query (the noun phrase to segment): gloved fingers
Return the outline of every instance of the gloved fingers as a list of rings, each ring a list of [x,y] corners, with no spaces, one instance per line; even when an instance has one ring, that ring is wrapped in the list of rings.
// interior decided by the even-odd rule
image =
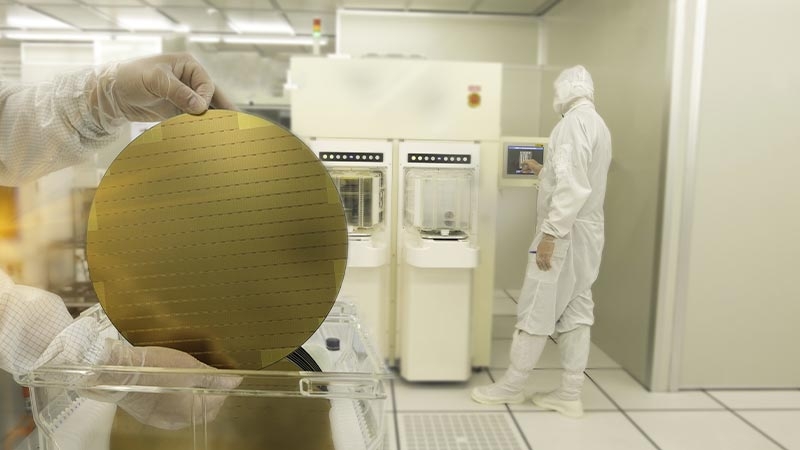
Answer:
[[[180,72],[174,70],[180,80],[204,100],[207,109],[211,102],[216,90],[216,88],[209,74],[198,61],[189,55],[185,55],[186,60]]]
[[[540,242],[537,248],[537,255],[536,259],[537,265],[541,271],[548,271],[551,267],[551,259],[554,251],[555,245],[555,241],[547,237],[544,237]]]
[[[209,79],[202,81],[203,76],[195,76],[195,74],[188,64],[181,68],[161,63],[152,68],[143,80],[145,88],[154,96],[168,101],[181,111],[193,114],[200,114],[206,111],[208,107],[208,102],[213,95],[213,86]],[[184,82],[196,83],[195,89],[202,89],[198,92]],[[181,79],[173,71],[180,71]],[[204,96],[208,96],[208,100]]]
[[[161,394],[149,393],[129,393],[117,404],[140,423],[167,430],[175,430],[187,427],[194,423],[206,421],[210,422],[215,420],[227,399],[226,395],[201,395],[188,393]]]
[[[215,420],[227,399],[227,396],[219,395],[206,395],[203,401],[197,401],[202,405],[204,400],[204,408],[198,411],[202,413],[206,420],[210,422]]]
[[[204,382],[203,387],[208,387],[206,388],[212,389],[231,390],[237,388],[243,380],[243,378],[236,376],[217,376],[211,375],[213,376],[207,376],[207,378]]]
[[[550,255],[541,255],[537,254],[536,262],[539,269],[543,271],[547,271],[551,268]]]
[[[239,110],[231,100],[217,87],[214,91],[213,96],[211,99],[210,106],[216,109],[220,109],[231,110],[235,111]]]
[[[123,399],[118,402],[119,406],[140,423],[163,429],[174,430],[186,427],[190,424],[189,416],[193,412],[188,408],[192,406],[179,397],[183,394],[128,393]]]

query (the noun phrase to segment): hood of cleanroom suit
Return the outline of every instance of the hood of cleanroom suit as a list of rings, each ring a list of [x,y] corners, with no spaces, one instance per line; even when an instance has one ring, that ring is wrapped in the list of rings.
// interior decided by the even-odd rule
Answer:
[[[567,69],[562,72],[554,82],[554,90],[555,92],[553,104],[554,111],[558,114],[563,116],[575,103],[583,99],[594,102],[594,87],[592,77],[585,67],[579,65]]]

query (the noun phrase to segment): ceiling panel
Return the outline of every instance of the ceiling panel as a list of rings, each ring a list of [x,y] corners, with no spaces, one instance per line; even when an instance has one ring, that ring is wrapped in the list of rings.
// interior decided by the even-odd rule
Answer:
[[[161,10],[180,22],[189,26],[191,31],[196,32],[229,32],[234,31],[227,26],[223,15],[218,13],[209,14],[207,8],[187,7],[162,7]]]
[[[336,18],[335,14],[304,12],[286,12],[289,21],[297,34],[307,35],[311,35],[313,31],[313,22],[314,18],[321,18],[321,33],[324,35],[332,35],[336,34]]]
[[[76,0],[20,0],[16,3],[19,3],[33,6],[46,4],[49,5],[77,5]],[[5,1],[1,3],[11,3]]]
[[[263,0],[208,0],[217,7],[225,9],[239,9],[262,10],[272,10],[274,9],[269,1]]]
[[[342,0],[277,0],[278,5],[285,11],[321,11],[334,12],[342,4]]]
[[[42,6],[38,8],[44,12],[67,22],[85,30],[115,29],[118,28],[114,22],[110,21],[98,14],[90,8],[82,6],[53,5],[55,6]]]
[[[20,28],[43,30],[66,30],[73,29],[73,27],[64,22],[60,21],[21,5],[0,5],[0,17],[4,26],[12,28]]]
[[[154,8],[146,7],[108,7],[104,6],[96,8],[103,13],[111,17],[116,21],[120,28],[134,30],[173,30],[176,26],[164,16],[156,11]]]
[[[410,0],[410,9],[415,10],[447,11],[458,12],[469,12],[475,0]]]
[[[174,6],[189,7],[204,8],[208,8],[208,4],[201,0],[146,0],[150,5],[158,7],[170,7]]]
[[[141,1],[137,0],[82,0],[84,4],[97,5],[109,7],[135,6],[142,6],[144,5]]]
[[[293,32],[291,25],[285,20],[282,14],[276,11],[240,10],[229,9],[224,11],[229,21],[229,26],[239,33],[274,34],[280,34],[291,35]]]
[[[550,0],[482,0],[477,6],[475,11],[485,13],[525,14],[529,14],[538,10],[541,6]]]
[[[344,7],[355,9],[384,9],[405,10],[406,6],[406,0],[343,0],[342,2]]]

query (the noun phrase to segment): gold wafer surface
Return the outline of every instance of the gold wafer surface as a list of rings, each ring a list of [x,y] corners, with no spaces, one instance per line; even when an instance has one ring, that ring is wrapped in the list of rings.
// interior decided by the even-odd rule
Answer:
[[[87,229],[87,257],[93,286],[109,319],[131,344],[143,346],[166,346],[187,352],[204,362],[217,368],[262,369],[282,359],[310,338],[330,311],[343,280],[347,255],[347,228],[339,195],[323,165],[301,140],[280,126],[250,114],[212,109],[201,116],[181,115],[160,123],[130,143],[112,163],[97,189]]]

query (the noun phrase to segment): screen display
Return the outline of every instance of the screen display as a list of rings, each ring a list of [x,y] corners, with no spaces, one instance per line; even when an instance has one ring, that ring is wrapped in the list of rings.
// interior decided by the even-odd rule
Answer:
[[[523,169],[522,164],[525,160],[535,160],[543,165],[544,150],[545,144],[506,144],[506,163],[505,176],[512,176],[516,175],[523,176],[535,176],[535,174],[529,171]]]

